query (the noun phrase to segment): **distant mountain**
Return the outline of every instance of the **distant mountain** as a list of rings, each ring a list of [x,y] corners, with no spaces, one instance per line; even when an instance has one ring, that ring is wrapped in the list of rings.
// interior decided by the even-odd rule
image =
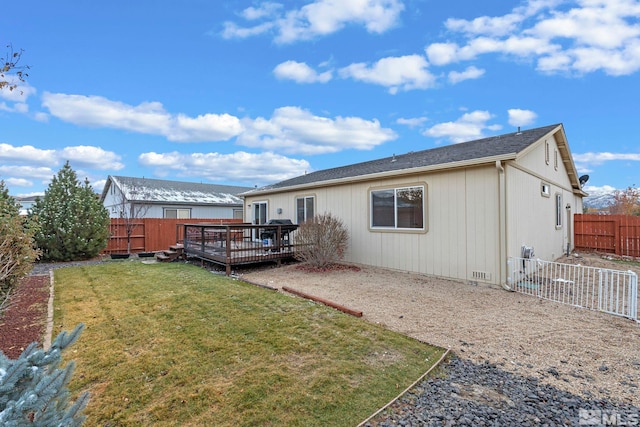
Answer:
[[[607,208],[615,203],[615,189],[584,189],[590,196],[583,198],[583,204],[586,208],[599,209],[603,209]]]

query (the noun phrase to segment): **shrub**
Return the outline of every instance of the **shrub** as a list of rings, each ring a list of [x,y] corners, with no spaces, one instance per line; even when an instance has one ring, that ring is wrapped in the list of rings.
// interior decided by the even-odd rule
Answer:
[[[68,386],[74,367],[74,362],[68,362],[64,368],[60,368],[61,352],[76,341],[85,325],[79,324],[70,334],[61,332],[48,350],[36,349],[36,343],[31,343],[16,360],[9,359],[0,351],[0,425],[9,427],[14,426],[80,426],[86,417],[81,413],[89,399],[88,393],[83,394],[70,406]]]
[[[78,180],[76,174],[67,162],[64,166],[52,180],[42,199],[38,199],[30,214],[30,218],[38,223],[38,229],[35,235],[35,239],[38,246],[42,251],[42,258],[46,260],[59,261],[69,261],[86,259],[94,257],[107,245],[109,230],[109,215],[87,180],[82,185]]]
[[[296,253],[296,258],[316,268],[323,268],[337,262],[343,258],[348,245],[348,233],[343,223],[340,219],[334,217],[329,213],[316,216],[300,225],[295,235]]]
[[[31,270],[33,262],[37,260],[39,253],[34,247],[33,239],[34,229],[26,227],[24,220],[20,217],[18,206],[8,192],[3,181],[0,181],[0,307],[15,284]]]

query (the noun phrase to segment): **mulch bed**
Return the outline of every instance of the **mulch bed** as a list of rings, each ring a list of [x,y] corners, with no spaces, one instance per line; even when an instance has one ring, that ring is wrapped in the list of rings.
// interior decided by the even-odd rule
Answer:
[[[304,264],[300,264],[295,267],[298,270],[307,272],[312,273],[319,273],[335,271],[361,271],[361,268],[357,266],[339,263],[332,263],[325,267],[317,268],[319,267],[313,267],[305,263]]]
[[[47,310],[50,286],[50,275],[43,275],[27,276],[21,280],[13,294],[10,298],[8,306],[0,314],[0,349],[8,358],[17,359],[24,349],[31,343],[35,341],[42,344],[46,330]]]

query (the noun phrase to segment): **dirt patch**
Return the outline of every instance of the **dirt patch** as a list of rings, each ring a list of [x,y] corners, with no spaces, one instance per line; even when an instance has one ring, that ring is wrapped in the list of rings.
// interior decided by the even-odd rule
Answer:
[[[28,276],[22,279],[10,299],[9,305],[0,315],[0,350],[9,358],[16,359],[29,344],[33,342],[43,343],[43,339],[46,328],[47,309],[50,287],[50,275]]]
[[[519,374],[538,377],[541,381],[582,396],[640,404],[640,324],[631,320],[551,302],[499,289],[420,275],[361,266],[359,271],[346,269],[310,272],[293,265],[244,272],[241,278],[280,289],[286,286],[363,312],[365,319],[409,336],[452,350],[460,357],[469,359],[477,363],[487,361]],[[617,270],[633,270],[640,275],[640,264],[621,263],[610,255],[587,254],[567,257],[558,261]]]

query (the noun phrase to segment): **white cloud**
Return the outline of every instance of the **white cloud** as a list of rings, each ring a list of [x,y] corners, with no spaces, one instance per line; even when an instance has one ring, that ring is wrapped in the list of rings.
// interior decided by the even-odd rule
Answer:
[[[10,84],[0,89],[0,99],[4,99],[11,102],[20,103],[26,103],[28,97],[36,93],[36,89],[27,82],[21,82],[14,76],[9,75],[5,75],[5,80]],[[16,86],[12,91],[8,87],[15,84]]]
[[[452,84],[456,84],[465,80],[475,79],[479,78],[485,74],[485,69],[480,69],[474,66],[470,66],[463,71],[462,72],[452,71],[448,74],[448,79]]]
[[[460,35],[460,42],[451,41],[429,44],[425,50],[432,65],[443,65],[475,59],[481,55],[497,53],[520,59],[525,58],[535,61],[538,70],[548,73],[558,72],[580,74],[601,71],[610,75],[627,75],[640,70],[640,27],[637,20],[640,15],[640,4],[635,0],[577,0],[570,2],[549,0],[545,1],[529,1],[526,6],[515,7],[509,14],[495,17],[483,16],[471,20],[449,19],[445,24],[451,35]]]
[[[74,166],[86,167],[101,170],[119,170],[125,167],[120,161],[122,157],[113,152],[104,150],[102,148],[93,146],[71,146],[56,151],[56,156],[62,161],[69,161]]]
[[[309,112],[298,107],[289,106],[276,109],[270,119],[260,118],[254,120],[244,119],[245,131],[237,139],[238,144],[253,147],[257,147],[270,151],[281,151],[289,153],[313,154],[332,153],[348,149],[367,150],[398,137],[392,129],[382,128],[378,120],[367,120],[356,117],[341,117],[331,118],[316,116]]]
[[[598,186],[591,186],[585,185],[582,189],[586,192],[591,196],[595,196],[600,195],[613,193],[617,189],[613,187],[608,185]]]
[[[240,13],[242,17],[247,20],[254,20],[276,16],[278,11],[282,9],[283,5],[278,3],[272,2],[265,2],[256,7],[249,7],[245,9]]]
[[[621,153],[599,152],[588,152],[581,154],[573,154],[573,158],[575,162],[586,163],[590,164],[597,165],[610,161],[626,160],[627,161],[640,161],[640,153]]]
[[[23,178],[7,178],[5,181],[7,187],[29,187],[33,186],[33,182],[30,180]]]
[[[321,73],[317,72],[306,64],[306,63],[291,60],[278,64],[274,69],[274,75],[280,79],[286,79],[295,81],[298,83],[325,83],[331,80],[332,76],[332,72],[328,71]]]
[[[289,43],[301,40],[307,40],[334,33],[351,24],[364,26],[369,33],[383,33],[397,24],[400,13],[404,10],[404,6],[400,0],[316,0],[299,8],[286,11],[281,9],[280,4],[269,2],[256,7],[245,8],[241,15],[244,19],[253,22],[259,20],[265,21],[246,27],[242,27],[231,21],[224,22],[223,38],[244,38],[272,31],[276,32],[275,41],[279,43]]]
[[[169,141],[188,142],[217,141],[227,140],[239,134],[242,130],[240,120],[236,117],[226,114],[205,114],[192,118],[181,114],[176,116],[165,111],[161,103],[157,102],[145,102],[135,106],[116,101],[112,101],[100,96],[90,96],[47,93],[43,94],[43,106],[49,109],[50,114],[64,121],[82,126],[97,127],[108,127],[140,133],[165,136]]]
[[[256,154],[244,152],[238,152],[229,154],[211,153],[180,153],[175,151],[168,153],[158,153],[152,152],[144,153],[139,156],[139,162],[144,166],[155,168],[157,174],[161,175],[171,171],[182,177],[196,177],[213,181],[227,180],[231,181],[244,182],[251,184],[263,184],[275,182],[301,175],[311,170],[310,165],[306,160],[293,159],[270,152]]]
[[[343,77],[380,85],[388,87],[390,93],[395,94],[400,90],[405,91],[416,89],[424,89],[434,86],[435,78],[428,70],[428,64],[425,58],[420,55],[408,55],[399,57],[387,57],[381,59],[371,66],[364,63],[355,63],[341,69],[339,74]]]
[[[50,180],[55,173],[51,168],[47,167],[21,166],[5,165],[0,165],[0,176],[4,176],[9,177],[6,179],[17,179],[21,178],[30,179],[35,179]]]
[[[404,125],[411,127],[418,127],[423,125],[428,119],[427,117],[419,117],[415,118],[398,118],[396,121],[397,124]]]
[[[2,163],[10,161],[15,162],[28,161],[29,163],[44,164],[56,164],[57,159],[55,150],[47,150],[39,149],[29,145],[16,147],[5,143],[0,143],[0,158],[4,162]]]
[[[495,117],[487,111],[476,110],[465,114],[454,122],[439,123],[424,131],[422,135],[438,138],[448,138],[451,142],[458,143],[472,140],[482,138],[484,129],[495,131],[501,129],[501,125],[488,125],[487,122]]]
[[[11,182],[16,186],[33,186],[33,179],[38,179],[47,185],[55,174],[53,167],[61,165],[68,160],[73,168],[83,167],[101,170],[119,170],[125,167],[120,161],[120,156],[113,152],[104,150],[100,147],[88,146],[70,146],[59,149],[40,149],[29,145],[21,146],[13,146],[9,144],[0,143],[0,165],[0,176],[3,176],[6,182]],[[76,171],[79,176],[91,175],[80,171]]]
[[[508,117],[509,115],[508,123],[512,126],[526,126],[530,125],[534,123],[537,117],[536,113],[530,110],[516,109],[508,109]]]

